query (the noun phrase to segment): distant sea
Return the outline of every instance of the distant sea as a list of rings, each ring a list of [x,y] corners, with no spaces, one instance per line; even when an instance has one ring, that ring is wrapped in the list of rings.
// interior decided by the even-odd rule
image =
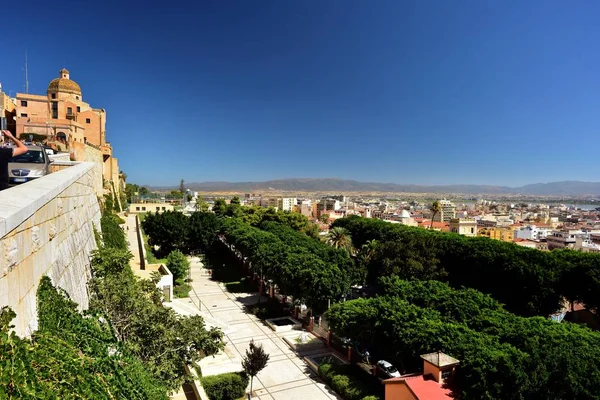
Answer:
[[[588,204],[570,203],[566,202],[562,203],[554,202],[547,203],[541,202],[533,202],[530,204],[541,204],[554,205],[563,204],[569,207],[576,207],[582,210],[593,210],[598,207],[600,207],[600,202],[593,204]],[[472,204],[476,202],[472,200],[455,200],[454,202],[458,204]],[[512,202],[504,201],[500,203],[519,203],[521,202]]]

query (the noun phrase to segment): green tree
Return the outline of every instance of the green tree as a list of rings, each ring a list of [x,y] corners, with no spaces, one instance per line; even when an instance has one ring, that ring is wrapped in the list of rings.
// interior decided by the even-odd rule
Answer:
[[[167,260],[166,265],[173,275],[173,279],[178,283],[183,283],[188,274],[190,266],[190,263],[182,252],[178,250],[174,250],[167,256]]]
[[[430,230],[433,226],[434,219],[437,214],[441,212],[441,207],[440,202],[436,200],[436,201],[433,202],[430,207],[430,210],[432,213],[430,228]]]
[[[136,196],[140,194],[140,188],[138,185],[134,184],[127,183],[125,187],[125,192],[126,198],[128,203],[133,203]]]
[[[184,252],[188,251],[187,246],[189,242],[188,234],[189,230],[189,219],[182,213],[175,211],[166,211],[161,213],[147,213],[142,223],[142,227],[148,238],[148,243],[152,246],[159,246],[159,255],[165,256],[175,249]]]
[[[184,194],[181,191],[177,190],[173,190],[166,196],[172,199],[182,199]]]
[[[344,249],[350,252],[352,251],[353,247],[350,233],[344,228],[335,227],[330,230],[327,237],[327,243],[337,249]]]
[[[328,214],[321,214],[319,218],[319,221],[325,224],[330,222],[329,221],[330,215]]]
[[[210,248],[217,237],[217,233],[221,225],[221,221],[214,213],[204,212],[194,212],[189,219],[188,242],[187,247],[191,250],[201,250],[206,252]]]
[[[139,188],[139,195],[143,197],[146,196],[148,196],[150,193],[149,189],[146,187],[144,186]]]
[[[125,251],[106,248],[102,248],[93,253],[92,264],[93,278],[88,285],[93,294],[90,300],[90,312],[97,315],[104,315],[110,320],[110,324],[120,342],[124,344],[129,351],[148,365],[148,370],[172,390],[178,388],[186,378],[185,364],[197,361],[203,356],[213,355],[223,348],[222,333],[218,328],[207,330],[201,316],[180,317],[171,309],[164,307],[161,302],[162,294],[156,287],[157,280],[140,280],[135,277],[129,265],[130,253]]]
[[[243,370],[250,378],[250,396],[252,393],[253,379],[259,372],[265,368],[269,360],[269,355],[265,353],[262,344],[255,345],[252,339],[249,344],[249,349],[246,350],[246,353],[242,361],[242,366]]]
[[[183,195],[185,192],[185,188],[184,181],[183,177],[180,181],[179,190],[179,192]]]
[[[113,214],[108,213],[104,213],[101,218],[101,227],[102,235],[104,246],[112,248],[121,249],[126,250],[128,247],[124,232],[123,231],[120,226],[121,219],[117,216]]]
[[[225,216],[227,212],[227,206],[224,199],[215,199],[212,209],[213,212],[218,216]]]
[[[209,209],[208,203],[201,197],[198,197],[196,203],[196,211],[199,212],[207,212]]]

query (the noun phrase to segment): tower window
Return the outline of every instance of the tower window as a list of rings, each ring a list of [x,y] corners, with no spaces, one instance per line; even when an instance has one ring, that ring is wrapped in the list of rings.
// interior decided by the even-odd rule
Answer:
[[[58,119],[58,102],[52,102],[52,119]]]
[[[72,115],[73,111],[72,112],[72,107],[67,107],[67,115]]]
[[[52,99],[56,99],[56,93],[52,93],[51,96]]]
[[[80,106],[77,106],[77,112],[80,112],[81,111]]]
[[[92,123],[91,122],[90,118],[86,118],[86,123],[88,124]]]
[[[79,96],[76,96],[76,100],[79,100]]]
[[[22,100],[21,102],[21,106],[23,107],[27,107],[28,104],[27,101]]]

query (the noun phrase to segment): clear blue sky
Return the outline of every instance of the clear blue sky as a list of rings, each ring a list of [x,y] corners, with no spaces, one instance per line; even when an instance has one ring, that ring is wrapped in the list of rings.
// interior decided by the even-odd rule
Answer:
[[[106,1],[91,3],[70,0],[59,2],[34,1],[14,8],[3,19],[3,59],[0,65],[0,79],[6,91],[23,91],[25,48],[29,55],[30,93],[42,93],[64,65],[82,88],[85,101],[108,110],[107,134],[131,183],[159,185],[198,181],[240,181],[303,177],[334,177],[367,181],[427,184],[475,183],[509,185],[560,180],[600,180],[599,134],[600,130],[600,2],[594,1],[411,1],[389,0],[281,1],[226,1],[152,2]]]

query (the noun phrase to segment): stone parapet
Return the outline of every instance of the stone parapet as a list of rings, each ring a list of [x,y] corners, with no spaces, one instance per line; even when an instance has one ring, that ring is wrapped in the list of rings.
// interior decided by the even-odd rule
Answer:
[[[100,209],[96,193],[95,163],[83,162],[22,185],[0,192],[0,306],[10,306],[18,315],[13,322],[17,335],[28,336],[38,328],[36,292],[41,276],[50,276],[54,285],[65,290],[82,310],[88,307],[87,282],[90,278],[90,254],[96,247],[93,229],[100,230]]]

